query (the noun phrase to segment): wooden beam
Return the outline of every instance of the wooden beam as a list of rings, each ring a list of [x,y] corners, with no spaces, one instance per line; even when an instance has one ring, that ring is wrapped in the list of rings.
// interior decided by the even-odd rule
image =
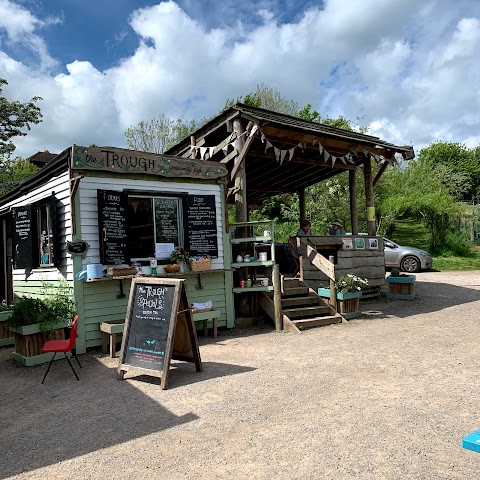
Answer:
[[[255,137],[255,133],[254,135],[250,135],[243,144],[243,147],[238,156],[235,162],[234,168],[233,169],[231,173],[231,180],[234,180],[236,176],[239,169],[239,168],[243,167],[245,158],[252,143]],[[247,131],[249,131],[248,126],[247,127]]]
[[[380,168],[373,181],[373,186],[375,187],[376,184],[380,179],[386,169],[390,164],[390,160],[385,159]]]
[[[356,196],[356,172],[352,171],[349,171],[349,185],[350,207],[350,214],[352,234],[355,235],[358,233],[358,214]]]
[[[368,155],[364,163],[364,171],[365,193],[366,200],[367,220],[367,233],[372,236],[376,235],[376,221],[375,217],[374,196],[374,192],[372,178],[372,172],[371,159]]]
[[[234,147],[234,150],[231,152],[224,158],[219,162],[221,163],[227,163],[231,160],[237,156],[238,152]]]

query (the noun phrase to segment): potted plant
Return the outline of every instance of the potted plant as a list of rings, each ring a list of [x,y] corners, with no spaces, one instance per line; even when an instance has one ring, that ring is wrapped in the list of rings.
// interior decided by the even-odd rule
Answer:
[[[368,281],[352,274],[348,274],[345,276],[340,277],[334,282],[334,286],[336,295],[336,309],[344,318],[349,319],[359,316],[361,313],[359,309],[359,301],[362,294],[362,290],[368,286]],[[318,288],[318,295],[325,298],[330,298],[330,288]]]
[[[8,346],[14,344],[14,340],[12,336],[9,331],[9,328],[6,321],[12,314],[12,306],[7,304],[6,300],[3,300],[0,304],[0,346]]]
[[[12,354],[13,359],[26,366],[30,366],[50,361],[51,355],[42,353],[41,349],[47,340],[59,340],[65,338],[64,330],[75,314],[74,304],[71,298],[68,284],[56,286],[44,284],[46,295],[42,298],[23,297],[16,301],[11,310],[11,315],[6,321],[14,338],[15,350]]]
[[[389,299],[411,300],[415,299],[414,286],[416,279],[416,275],[408,275],[401,273],[398,268],[392,268],[390,275],[386,278],[389,289],[389,293],[385,296]]]
[[[189,257],[189,252],[187,251],[182,247],[176,247],[172,252],[170,255],[170,260],[173,264],[177,264],[180,265],[180,272],[185,272],[186,270],[186,264],[187,266],[190,255]]]

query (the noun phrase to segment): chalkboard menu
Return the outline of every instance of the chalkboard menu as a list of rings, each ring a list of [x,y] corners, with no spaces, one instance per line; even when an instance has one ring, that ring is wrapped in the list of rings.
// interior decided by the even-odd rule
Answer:
[[[178,239],[179,235],[178,226],[178,200],[175,198],[155,198],[155,214],[156,236],[156,243],[172,243],[176,245],[179,243]]]
[[[186,204],[185,208],[186,244],[190,255],[208,255],[212,257],[218,257],[217,224],[216,216],[215,195],[188,195],[185,200]]]
[[[126,238],[126,216],[128,197],[126,193],[115,191],[97,190],[100,251],[101,264],[113,265],[124,264],[128,262],[128,254]]]
[[[134,299],[131,309],[131,326],[128,335],[128,343],[125,354],[125,363],[134,366],[161,371],[163,367],[170,325],[172,318],[172,307],[175,290],[175,285],[137,284],[134,293]]]
[[[180,279],[168,279],[156,277],[139,277],[132,280],[120,355],[117,377],[123,380],[125,372],[132,370],[152,376],[160,377],[162,388],[166,388],[171,358],[195,363],[197,371],[201,371],[202,367],[193,318],[190,307],[184,281]]]
[[[12,208],[14,228],[14,268],[28,268],[32,266],[33,260],[33,234],[32,229],[31,206],[27,205],[22,207]]]

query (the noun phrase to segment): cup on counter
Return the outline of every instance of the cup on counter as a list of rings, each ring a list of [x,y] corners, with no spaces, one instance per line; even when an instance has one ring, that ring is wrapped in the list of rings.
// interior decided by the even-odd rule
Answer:
[[[245,281],[245,285],[248,289],[249,288],[252,286],[252,282],[251,279],[249,279]]]

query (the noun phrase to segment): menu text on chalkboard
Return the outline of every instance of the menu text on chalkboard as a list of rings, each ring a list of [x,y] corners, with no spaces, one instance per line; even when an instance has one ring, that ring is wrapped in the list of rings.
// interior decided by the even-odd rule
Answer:
[[[215,195],[188,195],[186,198],[185,218],[186,230],[186,242],[188,250],[192,256],[199,255],[208,255],[212,257],[218,257],[217,222],[216,214]]]
[[[131,326],[128,336],[128,342],[125,355],[125,362],[133,366],[162,371],[163,367],[168,336],[172,313],[172,304],[176,285],[137,284],[134,293],[134,299],[131,312]]]
[[[123,380],[125,372],[132,371],[161,378],[162,388],[166,388],[171,359],[175,359],[195,363],[198,372],[202,371],[202,367],[193,317],[190,309],[184,279],[168,279],[155,277],[147,278],[142,277],[132,279],[123,335],[119,364],[116,377]]]
[[[14,229],[14,268],[28,268],[32,266],[33,260],[32,256],[33,242],[31,207],[32,206],[29,205],[25,206],[12,208]]]
[[[155,213],[156,235],[156,243],[172,243],[178,246],[179,242],[178,215],[178,200],[175,198],[155,198]]]
[[[128,262],[128,254],[126,236],[126,215],[128,196],[126,193],[116,191],[98,190],[97,192],[100,252],[101,264],[123,264]]]

